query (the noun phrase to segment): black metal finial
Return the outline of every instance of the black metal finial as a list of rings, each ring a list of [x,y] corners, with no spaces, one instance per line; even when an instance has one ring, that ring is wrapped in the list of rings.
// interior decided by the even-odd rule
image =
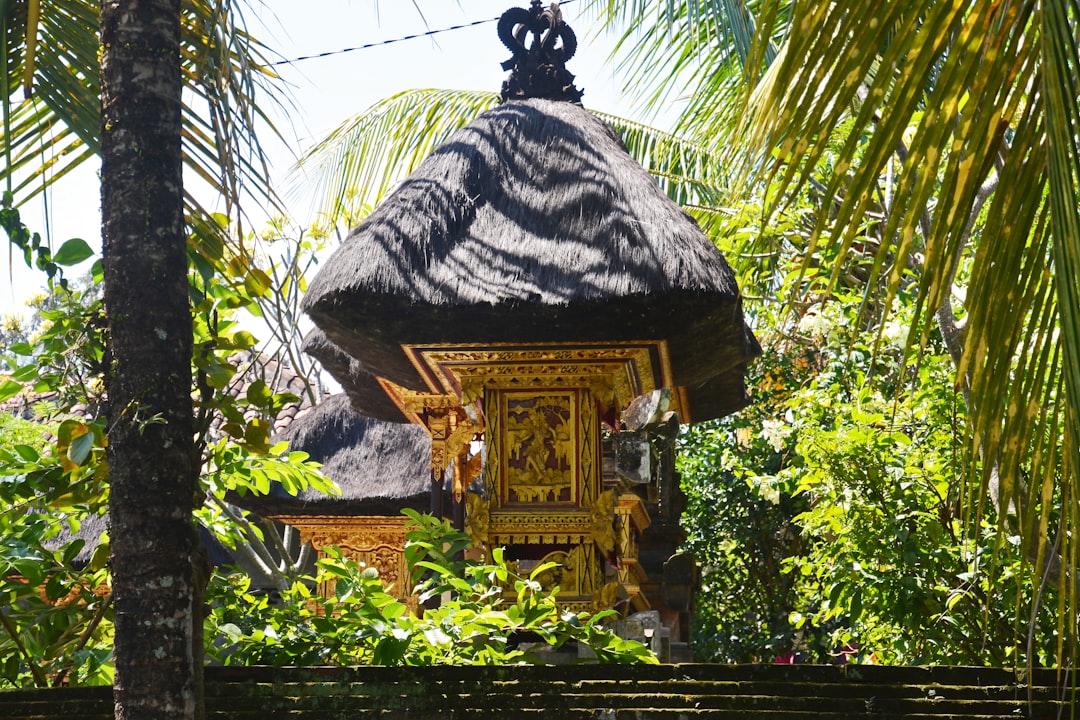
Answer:
[[[541,0],[532,0],[530,9],[511,8],[502,15],[498,24],[498,34],[501,41],[514,55],[502,64],[503,69],[512,71],[510,77],[502,84],[501,101],[529,98],[548,98],[580,103],[583,92],[573,85],[574,75],[566,71],[565,64],[575,53],[577,46],[576,34],[564,21],[557,2],[553,2],[547,9],[543,9]],[[527,44],[530,33],[533,37],[531,44]]]

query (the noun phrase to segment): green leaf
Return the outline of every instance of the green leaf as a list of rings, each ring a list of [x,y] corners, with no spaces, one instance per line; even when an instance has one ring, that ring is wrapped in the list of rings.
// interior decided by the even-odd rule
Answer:
[[[21,458],[30,463],[37,463],[41,458],[40,453],[32,447],[24,444],[17,444],[13,448]]]
[[[74,238],[66,241],[61,246],[53,255],[53,262],[59,265],[66,266],[73,266],[93,256],[94,252],[86,242],[79,238]]]
[[[218,631],[226,637],[229,641],[234,643],[239,641],[243,637],[243,633],[239,627],[233,623],[226,623],[217,627]]]
[[[39,370],[38,366],[31,364],[18,368],[12,375],[12,379],[13,379],[19,382],[27,382],[37,379]]]
[[[399,639],[392,636],[388,636],[381,639],[376,645],[373,656],[373,663],[376,665],[395,665],[399,663],[403,657],[410,643],[410,638]]]
[[[552,568],[558,567],[558,564],[554,562],[547,562],[537,565],[529,574],[530,579],[534,580],[542,574]]]
[[[102,534],[99,538],[97,547],[93,551],[88,567],[92,570],[100,570],[106,567],[108,563],[110,555],[110,544],[108,534]]]
[[[51,601],[55,601],[67,594],[67,589],[64,585],[61,576],[57,574],[53,574],[49,579],[45,586],[46,597]]]
[[[86,543],[82,538],[77,538],[63,548],[63,557],[65,564],[70,565],[82,550]]]
[[[89,456],[94,444],[94,438],[92,433],[88,432],[72,439],[67,451],[67,457],[74,465],[79,466],[83,465]]]
[[[235,376],[236,368],[229,364],[218,364],[214,363],[206,371],[207,382],[214,388],[218,390],[224,390]]]
[[[8,380],[0,384],[0,402],[7,400],[16,395],[23,389],[23,385],[18,382],[12,380]]]
[[[249,387],[246,394],[248,402],[258,407],[266,407],[270,405],[272,398],[272,394],[264,380],[257,378]]]
[[[267,422],[259,418],[254,418],[248,423],[244,433],[244,439],[255,450],[261,452],[265,452],[269,450],[268,442],[269,434],[272,428]]]
[[[251,268],[244,281],[245,289],[254,297],[261,296],[267,292],[271,286],[272,282],[267,274],[258,268]]]
[[[258,343],[257,337],[246,331],[238,331],[230,336],[221,338],[220,343],[221,347],[225,348],[241,350],[249,349],[255,347]]]

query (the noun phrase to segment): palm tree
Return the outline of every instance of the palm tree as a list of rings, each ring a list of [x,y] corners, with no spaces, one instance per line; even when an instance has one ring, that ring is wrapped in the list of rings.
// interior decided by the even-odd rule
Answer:
[[[767,180],[776,211],[810,184],[823,165],[831,171],[819,195],[830,200],[830,212],[819,213],[804,252],[806,278],[822,270],[812,261],[816,253],[841,257],[865,242],[867,217],[876,218],[874,258],[866,295],[884,315],[911,273],[917,282],[917,316],[911,343],[923,348],[932,330],[939,329],[957,366],[957,384],[969,405],[968,504],[973,519],[988,500],[1002,510],[999,517],[1024,538],[1035,577],[1056,577],[1075,609],[1076,587],[1067,587],[1061,567],[1076,567],[1080,557],[1080,316],[1080,148],[1080,58],[1076,41],[1080,10],[1075,2],[914,1],[901,3],[848,0],[830,3],[752,2],[639,2],[594,4],[612,24],[649,15],[671,43],[639,45],[631,80],[653,79],[656,93],[669,91],[678,78],[652,71],[661,55],[693,54],[711,68],[712,47],[733,45],[741,50],[740,182],[732,190],[745,195]],[[707,146],[716,133],[717,101],[731,85],[731,73],[699,73],[693,80],[689,107],[679,129]],[[705,28],[711,39],[703,43],[696,32],[674,32],[681,28]],[[824,288],[836,285],[844,266],[837,264]],[[806,294],[811,284],[803,282],[795,292]]]
[[[199,473],[191,393],[192,323],[189,296],[185,204],[191,222],[206,229],[220,229],[186,191],[182,179],[182,162],[222,196],[235,219],[242,186],[272,200],[254,128],[262,115],[255,98],[273,77],[265,66],[262,46],[243,30],[233,0],[107,0],[100,3],[86,0],[29,0],[0,3],[0,100],[2,104],[5,202],[27,200],[91,156],[102,157],[102,193],[104,296],[109,339],[108,363],[110,508],[115,622],[116,705],[118,717],[192,718],[199,712],[202,638],[200,564],[192,517]],[[204,236],[199,250],[210,253],[222,239]]]
[[[109,470],[116,678],[114,692],[117,717],[195,718],[202,632],[195,549],[198,543],[192,517],[199,478],[191,391],[192,321],[189,307],[181,150],[180,0],[107,0],[101,4],[102,170],[102,221],[105,312],[108,325]]]

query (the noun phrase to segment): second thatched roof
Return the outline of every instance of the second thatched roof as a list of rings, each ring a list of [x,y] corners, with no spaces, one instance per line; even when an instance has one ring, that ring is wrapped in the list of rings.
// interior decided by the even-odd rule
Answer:
[[[288,494],[282,486],[275,484],[268,495],[229,496],[230,501],[265,517],[308,515],[369,516],[398,516],[405,506],[425,511],[429,507],[431,440],[420,426],[378,420],[356,414],[344,394],[331,396],[290,424],[282,436],[289,441],[290,449],[306,452],[311,459],[321,464],[321,471],[336,482],[342,491],[341,496],[331,496],[316,490],[308,490],[296,496]]]
[[[629,155],[611,128],[575,103],[532,99],[507,102],[481,115],[438,148],[371,216],[356,228],[311,283],[304,306],[324,334],[314,351],[322,360],[337,355],[328,365],[350,394],[358,411],[389,419],[402,419],[385,406],[362,401],[376,375],[411,389],[424,390],[400,344],[580,342],[667,340],[676,383],[687,387],[694,420],[729,414],[746,403],[742,377],[746,363],[761,350],[744,322],[740,297],[731,268],[693,220],[662,192],[653,178]]]

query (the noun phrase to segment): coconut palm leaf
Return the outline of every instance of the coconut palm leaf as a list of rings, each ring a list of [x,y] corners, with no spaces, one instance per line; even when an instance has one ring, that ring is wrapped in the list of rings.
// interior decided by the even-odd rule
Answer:
[[[736,54],[744,63],[750,57],[755,39],[755,27],[758,2],[746,2],[742,0],[634,0],[630,2],[615,2],[611,0],[593,0],[585,3],[587,12],[599,17],[606,26],[626,28],[622,42],[628,42],[639,31],[655,36],[656,32],[667,35],[672,44],[683,48],[690,47],[700,53],[708,52],[710,48]],[[644,65],[638,65],[638,70],[650,72]]]
[[[825,196],[839,198],[835,217],[821,216],[811,238],[810,257],[817,242],[849,248],[869,208],[878,201],[875,189],[888,164],[897,160],[897,200],[889,207],[874,271],[883,278],[885,309],[917,264],[922,343],[927,340],[963,269],[966,320],[958,381],[968,386],[971,417],[969,460],[985,493],[971,495],[976,511],[983,497],[1016,510],[1039,566],[1054,559],[1033,531],[1051,532],[1060,512],[1063,560],[1076,567],[1080,496],[1080,213],[1076,195],[1080,171],[1080,61],[1076,41],[1080,7],[1072,0],[1002,3],[990,0],[918,1],[884,4],[873,0],[841,0],[831,3],[796,3],[784,49],[751,95],[745,128],[754,153],[746,165],[748,182],[772,178],[780,198],[790,198],[810,180],[839,124],[851,123]]]
[[[0,94],[4,110],[3,149],[6,161],[0,177],[21,204],[100,151],[100,98],[98,48],[98,4],[89,0],[36,0],[27,3],[3,2],[3,43],[0,48],[4,92]],[[233,208],[244,190],[259,198],[273,198],[255,130],[262,121],[273,131],[257,101],[276,101],[274,75],[269,71],[265,47],[245,31],[238,0],[185,0],[182,7],[182,57],[184,78],[187,89],[183,111],[185,163]]]
[[[356,217],[358,207],[374,204],[417,167],[419,163],[455,131],[499,101],[497,93],[430,89],[406,91],[385,99],[339,125],[303,156],[291,175],[290,192],[311,199],[317,212],[333,217]],[[700,145],[631,121],[597,113],[615,129],[632,155],[653,175],[669,195],[682,205],[714,208],[724,193],[726,179],[713,154]]]
[[[425,89],[408,91],[394,95],[347,119],[303,155],[290,175],[287,186],[290,196],[309,198],[315,211],[331,217],[354,216],[360,206],[375,203],[399,182],[448,136],[482,111],[498,103],[497,93]]]
[[[615,3],[608,0],[592,0],[585,3],[585,12],[602,23],[603,28],[621,33],[612,55],[619,59],[618,68],[625,78],[624,92],[638,100],[642,111],[648,113],[672,101],[688,101],[688,106],[675,129],[680,134],[722,143],[729,141],[740,102],[736,101],[735,90],[742,90],[745,77],[757,74],[774,59],[780,35],[755,46],[760,2],[739,0],[638,0],[628,3]],[[708,124],[708,130],[696,123]]]
[[[1025,1],[965,0],[883,3],[872,0],[840,0],[830,3],[777,0],[744,4],[757,32],[749,53],[717,23],[699,21],[722,5],[715,0],[642,0],[619,4],[596,0],[588,5],[625,32],[631,82],[650,85],[650,100],[664,100],[690,83],[692,100],[677,129],[707,145],[712,137],[730,138],[731,105],[744,105],[743,125],[729,157],[743,168],[732,205],[775,198],[764,221],[809,189],[828,204],[814,218],[802,253],[806,277],[830,277],[834,287],[847,272],[845,262],[814,267],[815,258],[849,258],[857,247],[875,249],[864,304],[886,312],[899,289],[916,283],[919,307],[917,343],[925,343],[935,327],[955,329],[959,386],[967,389],[970,417],[966,506],[975,520],[988,500],[1011,512],[1001,513],[1023,536],[1036,572],[1043,568],[1062,582],[1079,562],[1080,458],[1080,230],[1077,185],[1080,180],[1080,62],[1077,45],[1080,5],[1074,0]],[[736,56],[745,63],[749,102],[732,104],[722,89],[732,76],[725,63]],[[778,49],[771,63],[766,50],[775,43]],[[817,185],[824,169],[827,185]]]

